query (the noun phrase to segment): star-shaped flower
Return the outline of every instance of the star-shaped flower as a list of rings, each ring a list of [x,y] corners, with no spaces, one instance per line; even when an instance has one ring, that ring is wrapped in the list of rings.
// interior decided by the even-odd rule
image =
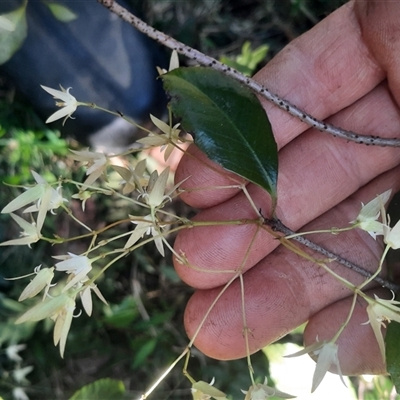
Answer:
[[[193,400],[208,400],[212,399],[219,400],[227,400],[226,394],[221,391],[213,386],[214,382],[214,377],[210,383],[202,381],[194,382],[191,389]]]
[[[12,213],[12,212],[22,208],[31,203],[35,203],[35,204],[25,209],[23,213],[32,212],[38,212],[37,225],[39,233],[42,227],[48,210],[54,213],[54,210],[60,207],[63,203],[67,201],[66,199],[62,197],[60,185],[56,190],[39,174],[32,170],[31,172],[37,184],[29,188],[2,209],[1,213]]]
[[[380,299],[378,296],[374,295],[374,299],[368,297],[364,297],[368,303],[367,310],[368,317],[369,319],[367,323],[370,323],[379,346],[383,361],[386,360],[385,355],[385,346],[382,332],[381,328],[387,326],[384,324],[392,321],[392,320],[400,323],[400,314],[399,301],[394,300],[394,294],[391,300]]]
[[[131,222],[137,225],[130,236],[124,247],[125,248],[129,248],[133,246],[136,242],[146,234],[153,236],[156,247],[160,254],[164,257],[165,253],[163,245],[163,237],[159,227],[158,226],[158,221],[153,219],[151,215],[148,215],[143,217],[130,217],[134,219],[141,218],[141,221],[136,221],[134,220]]]
[[[95,182],[106,170],[109,163],[108,157],[104,153],[98,152],[92,152],[88,150],[79,151],[69,150],[74,154],[70,157],[75,160],[80,161],[88,167],[86,173],[87,177],[82,186],[81,191],[85,190]]]
[[[156,68],[158,72],[160,76],[161,75],[173,70],[174,69],[179,68],[179,58],[178,54],[176,50],[173,50],[171,54],[170,60],[169,67],[168,71],[159,67],[156,67]]]
[[[144,176],[146,169],[146,161],[145,159],[138,162],[133,169],[130,165],[129,168],[115,165],[110,166],[123,178],[122,184],[124,185],[122,192],[125,195],[130,193],[137,189],[141,191],[143,187],[148,185],[148,178],[145,178]]]
[[[384,224],[378,221],[377,221],[382,211],[382,216],[384,219],[384,211],[383,206],[386,204],[390,197],[392,190],[388,190],[383,193],[379,195],[375,198],[365,205],[362,202],[362,207],[359,214],[355,220],[351,222],[362,230],[367,231],[375,240],[377,235],[384,235]]]
[[[54,258],[64,260],[55,264],[56,271],[64,271],[68,274],[71,274],[71,278],[67,284],[63,289],[63,292],[67,291],[70,288],[80,282],[86,280],[86,277],[89,271],[92,269],[91,262],[86,256],[82,256],[76,255],[72,253],[68,253],[68,255],[62,256],[54,256]]]
[[[19,297],[18,301],[22,301],[28,298],[32,298],[42,291],[45,287],[46,288],[44,292],[43,299],[45,299],[51,285],[51,282],[54,276],[54,267],[50,268],[45,268],[41,269],[39,265],[35,270],[36,277],[28,284]]]
[[[25,388],[19,387],[14,387],[12,391],[13,399],[16,400],[29,400],[29,398],[26,393],[24,389]]]
[[[42,89],[43,89],[50,94],[56,99],[62,100],[60,102],[56,102],[56,106],[63,107],[51,115],[46,121],[46,123],[50,123],[62,118],[64,118],[63,125],[68,118],[72,118],[71,115],[75,112],[77,107],[82,104],[78,102],[75,97],[70,94],[69,92],[71,88],[65,89],[60,85],[61,91],[59,90],[53,89],[46,86],[41,85]]]
[[[161,146],[161,151],[165,150],[164,159],[166,162],[177,144],[183,143],[183,140],[181,140],[180,135],[181,130],[178,128],[180,124],[177,124],[172,127],[163,121],[150,114],[150,117],[155,126],[163,133],[159,134],[150,133],[147,137],[137,140],[137,142],[148,146],[153,147]]]
[[[20,234],[21,238],[9,240],[1,243],[0,242],[0,246],[23,245],[27,245],[30,247],[31,244],[36,242],[40,240],[41,236],[40,231],[42,226],[38,226],[36,222],[30,223],[17,215],[10,212],[10,215],[17,223],[22,229]]]
[[[13,361],[18,362],[22,361],[22,358],[18,353],[26,348],[26,344],[15,344],[8,346],[5,350],[6,354],[8,358],[9,359]]]
[[[35,368],[32,366],[25,366],[27,367],[19,368],[18,368],[12,371],[13,378],[17,383],[22,384],[20,383],[27,384],[30,382],[26,379],[26,375],[27,375]]]
[[[325,341],[319,342],[318,337],[316,342],[300,351],[285,357],[294,357],[303,355],[308,354],[317,356],[317,362],[315,371],[313,377],[311,393],[315,391],[322,381],[324,377],[332,365],[335,365],[339,374],[340,378],[345,386],[346,386],[344,381],[339,362],[338,355],[338,345],[330,340],[329,342]]]
[[[60,344],[60,349],[61,357],[63,357],[66,341],[72,320],[73,312],[75,309],[75,296],[68,293],[62,293],[61,295],[51,298],[39,303],[27,311],[14,322],[17,324],[23,323],[29,321],[33,322],[42,320],[46,318],[50,318],[54,320],[55,324],[53,336],[55,345]]]
[[[267,378],[265,378],[263,385],[262,383],[251,385],[248,391],[241,390],[246,395],[245,400],[267,400],[268,398],[273,396],[286,399],[291,399],[296,397],[283,392],[282,392],[275,388],[273,388],[267,385]]]

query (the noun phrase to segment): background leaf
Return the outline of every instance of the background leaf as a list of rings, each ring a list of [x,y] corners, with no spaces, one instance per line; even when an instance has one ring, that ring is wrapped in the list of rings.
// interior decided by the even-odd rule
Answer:
[[[398,393],[400,393],[400,335],[400,323],[393,322],[388,324],[385,340],[386,346],[386,355],[387,369],[390,375]]]
[[[278,164],[277,147],[267,115],[256,97],[250,89],[222,73],[211,68],[195,67],[176,69],[161,76],[166,91],[171,98],[170,105],[174,114],[181,119],[182,128],[193,134],[196,145],[212,160],[223,166],[227,170],[232,171],[267,190],[271,195],[276,200],[276,191]]]
[[[69,400],[121,400],[125,393],[125,388],[123,382],[118,380],[110,379],[101,379],[94,382],[83,387],[76,392],[74,394]]]
[[[3,64],[10,59],[15,52],[20,48],[26,37],[27,33],[26,10],[27,1],[24,1],[21,7],[9,13],[3,14],[3,17],[10,21],[14,25],[14,29],[12,31],[0,29],[0,65]]]
[[[65,23],[70,22],[78,18],[78,16],[71,10],[67,7],[61,4],[57,3],[45,3],[48,7],[52,13],[54,17],[60,21]]]

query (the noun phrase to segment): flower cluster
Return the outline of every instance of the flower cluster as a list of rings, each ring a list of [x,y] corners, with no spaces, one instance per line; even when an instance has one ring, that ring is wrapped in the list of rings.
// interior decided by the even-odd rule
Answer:
[[[0,246],[13,245],[30,245],[41,239],[41,232],[47,212],[51,210],[52,214],[57,208],[62,207],[67,200],[62,197],[60,185],[55,189],[42,177],[34,171],[31,172],[37,184],[32,187],[26,188],[25,192],[20,195],[3,208],[1,213],[9,213],[14,220],[22,229],[21,234],[21,238],[7,241],[0,244]],[[32,203],[35,203],[24,210],[23,213],[34,212],[38,213],[36,221],[29,222],[17,215],[12,213]]]
[[[92,291],[107,305],[106,301],[90,276],[93,262],[99,258],[104,258],[104,254],[90,260],[87,255],[90,251],[81,256],[71,253],[54,257],[57,261],[49,267],[38,266],[34,270],[34,277],[20,294],[19,301],[25,301],[41,294],[41,299],[18,318],[16,323],[32,322],[48,319],[54,320],[53,340],[55,345],[59,345],[61,356],[64,355],[67,338],[73,318],[77,316],[77,303],[79,297],[84,311],[90,316],[93,310]],[[165,226],[159,212],[169,200],[178,186],[167,189],[170,172],[168,168],[160,173],[156,171],[147,176],[146,160],[138,161],[134,167],[128,164],[116,165],[110,162],[110,157],[103,153],[86,150],[71,150],[71,158],[81,163],[86,169],[86,178],[83,183],[75,183],[80,191],[71,197],[82,201],[82,209],[85,210],[85,203],[97,189],[92,186],[100,177],[107,178],[107,170],[109,166],[124,179],[120,183],[122,196],[126,196],[137,190],[137,200],[133,200],[135,204],[146,210],[144,216],[130,217],[132,223],[136,225],[136,229],[120,236],[130,235],[125,245],[116,251],[126,255],[146,233],[150,235],[161,255],[165,256]],[[30,187],[24,187],[25,191],[3,208],[2,213],[7,213],[21,228],[21,237],[3,242],[0,246],[17,245],[31,245],[42,239],[58,244],[57,239],[46,238],[41,234],[48,212],[54,214],[57,209],[62,208],[79,223],[65,204],[68,200],[63,197],[61,181],[56,185],[50,184],[36,172],[31,171],[36,184]],[[70,117],[80,103],[69,93],[69,89],[60,91],[44,87],[46,91],[62,101],[56,104],[62,108],[50,117],[46,122],[51,122],[64,117]],[[171,129],[162,121],[152,116],[153,121],[158,128],[166,133],[162,143],[173,147],[174,140],[178,141],[179,129],[175,127]],[[17,210],[30,216],[30,221],[16,214]],[[55,279],[55,274],[66,274],[66,280]],[[111,194],[117,192],[106,189],[99,189],[104,193]],[[93,239],[93,248],[102,247],[101,241],[96,245]],[[89,227],[89,235],[94,235]]]
[[[106,304],[108,304],[97,287],[89,281],[88,274],[92,268],[90,260],[85,256],[80,256],[70,253],[67,255],[54,257],[62,260],[50,268],[40,268],[40,266],[35,268],[35,277],[27,286],[21,294],[19,301],[34,297],[44,289],[44,294],[42,300],[19,317],[16,322],[17,324],[29,321],[34,322],[49,318],[55,322],[53,337],[55,346],[59,344],[61,356],[63,357],[67,338],[76,306],[76,297],[78,293],[80,294],[82,305],[86,313],[90,316],[92,312],[92,305],[91,290]],[[54,271],[61,271],[68,274],[68,278],[61,291],[55,290],[56,296],[49,296],[50,287],[59,286],[51,283],[54,277]]]

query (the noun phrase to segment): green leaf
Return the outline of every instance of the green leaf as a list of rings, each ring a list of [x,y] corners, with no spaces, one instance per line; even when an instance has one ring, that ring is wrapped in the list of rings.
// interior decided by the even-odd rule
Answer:
[[[136,369],[144,364],[149,358],[154,351],[156,347],[157,343],[157,339],[153,338],[151,339],[146,341],[135,353],[134,360],[133,358],[132,369]]]
[[[107,315],[104,319],[104,323],[112,326],[116,328],[125,328],[131,325],[134,320],[136,319],[139,314],[135,300],[131,297],[126,297],[122,302],[122,303],[111,307]]]
[[[119,400],[123,399],[126,391],[124,385],[123,381],[106,378],[96,381],[83,387],[73,394],[73,395],[69,400],[110,400]]]
[[[2,15],[5,19],[9,21],[13,26],[13,30],[8,30],[0,29],[0,65],[3,64],[11,58],[16,51],[20,48],[24,41],[26,37],[27,33],[26,10],[27,0],[25,0],[21,7],[11,12]]]
[[[393,383],[396,388],[397,393],[400,393],[400,335],[400,324],[396,322],[391,322],[388,326],[385,339],[386,347],[386,357],[387,369],[392,379]]]
[[[47,6],[50,10],[55,18],[60,21],[65,23],[70,22],[78,18],[78,16],[66,6],[56,3],[51,2],[53,3],[46,3]]]
[[[180,118],[183,129],[193,134],[195,143],[209,158],[229,170],[260,186],[269,192],[275,202],[276,198],[278,165],[277,147],[267,115],[257,98],[251,90],[223,73],[210,68],[198,67],[179,68],[161,76],[166,91],[170,97],[170,106],[174,114]]]

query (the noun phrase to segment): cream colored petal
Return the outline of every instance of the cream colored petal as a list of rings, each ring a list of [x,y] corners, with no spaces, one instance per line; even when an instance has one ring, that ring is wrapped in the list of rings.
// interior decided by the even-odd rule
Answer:
[[[59,312],[68,302],[71,297],[67,294],[62,294],[62,295],[49,299],[39,303],[27,311],[20,317],[16,321],[15,323],[18,324],[29,321],[39,321],[46,318],[50,317]]]
[[[179,58],[178,54],[176,50],[173,50],[171,54],[170,60],[169,67],[168,71],[171,71],[175,69],[179,68]]]
[[[93,305],[91,293],[91,288],[90,286],[86,286],[80,293],[82,305],[85,311],[88,316],[91,316],[93,308]]]
[[[169,135],[171,131],[171,127],[168,124],[161,120],[151,114],[150,113],[150,118],[153,123],[159,130],[168,135]]]
[[[46,286],[50,285],[52,280],[54,276],[54,267],[49,268],[42,268],[37,274],[33,280],[28,284],[19,297],[18,301],[22,301],[28,298],[32,298],[42,291]]]
[[[167,167],[158,177],[148,197],[147,205],[148,204],[151,208],[157,207],[161,204],[164,198],[164,194],[166,187],[167,182],[169,175],[169,167]]]
[[[335,343],[328,342],[323,346],[318,355],[317,365],[313,376],[312,387],[311,392],[314,392],[322,381],[327,372],[332,364],[336,364],[337,355],[338,347]]]
[[[10,213],[19,209],[29,204],[38,200],[43,194],[45,190],[45,185],[38,184],[30,188],[26,191],[13,200],[6,206],[2,209],[1,213]]]
[[[69,116],[75,112],[78,105],[70,104],[64,107],[54,113],[44,122],[49,123],[50,123],[63,118]]]

